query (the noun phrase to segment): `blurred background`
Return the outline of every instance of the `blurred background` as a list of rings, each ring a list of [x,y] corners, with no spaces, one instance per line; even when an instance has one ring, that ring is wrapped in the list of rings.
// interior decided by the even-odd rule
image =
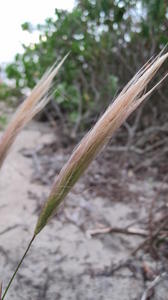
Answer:
[[[1,261],[0,277],[6,282],[23,251],[33,229],[38,215],[55,177],[68,158],[75,145],[93,125],[124,86],[141,67],[151,58],[159,54],[168,43],[168,0],[70,0],[66,1],[48,0],[39,1],[7,0],[1,5],[0,16],[0,130],[3,131],[16,108],[36,84],[47,69],[60,60],[70,51],[69,56],[55,79],[50,103],[20,135],[4,167],[0,183],[0,195],[2,202],[0,213]],[[125,300],[146,299],[163,300],[167,299],[167,285],[163,279],[157,290],[154,285],[145,295],[145,290],[156,277],[164,278],[168,273],[168,224],[167,187],[168,157],[168,94],[166,79],[149,98],[125,123],[118,131],[109,144],[69,195],[68,200],[58,213],[34,247],[19,275],[11,292],[12,299],[72,299]],[[152,86],[165,74],[167,67],[166,62],[153,81]],[[127,233],[131,225],[135,234]],[[108,232],[118,233],[113,235]]]
[[[167,30],[168,26],[168,12],[167,1],[161,0],[148,0],[132,1],[122,0],[97,1],[91,0],[73,1],[61,1],[25,2],[17,0],[14,4],[7,0],[1,12],[0,24],[1,40],[1,51],[0,55],[1,71],[0,100],[5,102],[12,87],[12,95],[19,93],[23,94],[33,87],[48,67],[60,59],[69,51],[71,52],[69,58],[64,65],[61,73],[57,76],[51,104],[46,110],[46,118],[57,120],[64,127],[64,131],[74,137],[89,128],[121,89],[141,66],[154,55],[158,54],[168,42]],[[138,118],[134,117],[130,126],[137,124],[134,129],[125,126],[129,137],[138,130],[157,124],[163,124],[167,119],[167,97],[165,85],[153,96],[153,102],[149,101],[141,117],[142,107],[138,113]],[[9,79],[12,84],[5,86]]]

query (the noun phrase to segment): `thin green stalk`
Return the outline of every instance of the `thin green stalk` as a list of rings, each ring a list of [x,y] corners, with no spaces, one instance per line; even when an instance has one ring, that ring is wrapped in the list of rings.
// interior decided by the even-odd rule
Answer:
[[[32,239],[30,241],[26,250],[19,263],[17,266],[17,267],[10,280],[8,284],[2,297],[2,300],[4,300],[5,297],[15,277],[17,273],[25,258],[34,240],[36,236],[37,235],[33,235]]]
[[[2,283],[0,283],[0,300],[2,300],[1,296],[2,294]]]

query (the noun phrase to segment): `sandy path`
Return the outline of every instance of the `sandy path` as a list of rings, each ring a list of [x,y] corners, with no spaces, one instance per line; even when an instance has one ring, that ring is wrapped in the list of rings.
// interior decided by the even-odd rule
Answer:
[[[130,205],[122,203],[111,203],[110,199],[105,201],[99,197],[92,199],[89,198],[88,192],[81,193],[82,183],[79,183],[69,196],[62,210],[37,238],[17,277],[14,282],[6,299],[18,300],[20,299],[31,300],[50,299],[54,300],[59,299],[94,300],[132,300],[140,299],[144,288],[141,276],[135,277],[129,269],[125,268],[118,271],[112,276],[99,276],[95,275],[98,269],[101,269],[128,257],[132,246],[136,246],[141,240],[140,238],[130,237],[129,238],[119,235],[104,235],[93,238],[89,238],[86,229],[91,229],[106,223],[116,226],[117,223],[120,226],[127,224],[134,220],[132,212],[135,212],[135,208]],[[35,124],[22,132],[19,136],[0,174],[0,277],[5,286],[11,274],[23,252],[32,234],[37,218],[38,207],[42,205],[43,200],[49,191],[49,186],[44,186],[32,181],[32,160],[24,156],[20,150],[36,148],[44,143],[49,143],[53,138],[51,131],[48,127]],[[166,299],[162,298],[154,298],[157,299]]]

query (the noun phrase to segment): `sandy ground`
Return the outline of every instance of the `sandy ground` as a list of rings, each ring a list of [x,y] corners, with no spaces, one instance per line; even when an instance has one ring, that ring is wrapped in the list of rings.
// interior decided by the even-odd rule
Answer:
[[[154,193],[152,183],[144,182],[137,182],[136,189],[143,190],[143,196],[139,198],[139,202],[133,201],[121,202],[111,199],[104,199],[99,196],[92,197],[82,181],[80,181],[67,198],[59,213],[36,239],[6,298],[14,300],[38,300],[42,299],[55,300],[60,299],[65,300],[69,299],[84,300],[136,300],[141,298],[146,287],[141,272],[132,269],[138,268],[138,263],[134,266],[134,257],[130,256],[131,250],[142,241],[141,237],[129,236],[118,234],[103,234],[90,238],[89,230],[107,226],[115,226],[124,227],[137,219],[145,216],[144,202],[153,197]],[[32,180],[33,166],[33,160],[23,155],[24,150],[36,149],[41,145],[51,142],[54,138],[50,128],[45,125],[34,123],[20,134],[0,173],[0,279],[5,287],[12,273],[24,251],[32,235],[39,211],[50,190],[50,186],[41,184]],[[112,265],[127,259],[131,260],[130,267],[121,268],[110,276],[104,275],[100,272]],[[160,300],[166,300],[168,288],[164,279],[159,289],[151,299]],[[134,193],[135,185],[130,183],[129,190]],[[156,264],[145,257],[149,264]]]

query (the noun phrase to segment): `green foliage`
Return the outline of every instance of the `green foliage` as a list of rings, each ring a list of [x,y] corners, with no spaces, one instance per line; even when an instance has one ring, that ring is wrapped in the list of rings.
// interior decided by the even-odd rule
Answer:
[[[33,30],[33,28],[31,24],[32,23],[26,22],[21,25],[23,31],[27,31],[31,33]]]
[[[10,92],[9,88],[5,83],[1,83],[0,86],[0,101],[4,101],[6,99],[10,96]]]
[[[1,115],[0,118],[0,129],[4,129],[7,123],[7,119],[5,115]]]
[[[7,101],[10,105],[10,102],[14,99],[19,99],[21,96],[21,92],[17,89],[10,86],[5,83],[0,83],[0,101]]]
[[[54,100],[57,104],[61,106],[63,112],[68,112],[67,118],[71,123],[75,123],[75,122],[78,117],[78,103],[80,96],[79,91],[74,87],[76,86],[68,85],[65,83],[61,83],[57,85],[57,88],[54,93]]]
[[[69,58],[64,65],[64,69],[60,73],[56,80],[56,85],[57,89],[54,93],[54,100],[57,104],[68,122],[72,123],[76,122],[80,114],[81,123],[78,126],[89,125],[98,112],[104,109],[109,103],[117,91],[147,59],[162,48],[168,41],[167,31],[168,23],[168,9],[164,0],[141,0],[137,1],[133,0],[78,0],[75,7],[72,12],[56,9],[54,18],[47,18],[44,24],[40,24],[33,28],[31,24],[26,22],[22,25],[22,29],[27,31],[31,34],[36,29],[39,33],[39,42],[28,46],[24,45],[24,53],[16,55],[14,62],[7,66],[6,72],[9,78],[15,79],[16,87],[22,90],[26,87],[33,88],[37,81],[48,67],[52,65],[55,61],[59,60],[69,51],[71,51]]]

